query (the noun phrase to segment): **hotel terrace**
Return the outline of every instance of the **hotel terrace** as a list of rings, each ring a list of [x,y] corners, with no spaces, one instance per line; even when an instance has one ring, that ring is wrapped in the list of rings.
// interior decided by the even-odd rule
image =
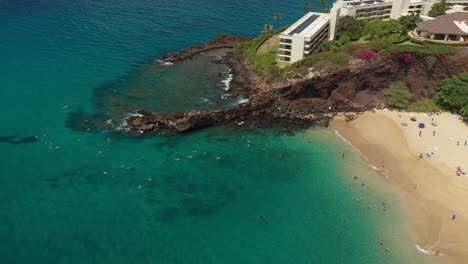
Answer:
[[[397,19],[402,16],[413,14],[417,14],[429,20],[433,18],[426,17],[433,4],[440,2],[440,0],[347,0],[349,1],[340,0],[335,2],[329,14],[312,12],[308,13],[286,30],[280,34],[280,41],[279,60],[286,62],[293,63],[311,54],[318,49],[324,40],[333,40],[336,36],[336,28],[340,18],[347,16],[351,16],[357,19]],[[447,0],[447,4],[450,8],[455,5],[462,6],[468,6],[468,0]],[[462,29],[465,26],[461,25]]]

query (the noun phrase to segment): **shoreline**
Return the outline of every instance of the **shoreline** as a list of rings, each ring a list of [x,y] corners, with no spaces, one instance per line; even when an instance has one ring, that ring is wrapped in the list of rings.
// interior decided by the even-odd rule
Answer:
[[[381,175],[383,184],[392,188],[399,196],[395,198],[400,201],[404,216],[405,230],[409,230],[409,236],[415,246],[414,251],[419,250],[421,254],[429,256],[431,260],[444,263],[466,263],[468,256],[466,249],[468,245],[468,178],[464,175],[459,176],[455,174],[457,165],[468,169],[468,146],[464,147],[464,142],[456,145],[462,136],[468,137],[468,128],[461,121],[447,113],[435,116],[435,122],[439,125],[433,127],[426,126],[423,135],[419,136],[419,122],[430,123],[432,118],[424,114],[415,114],[418,122],[409,121],[409,113],[401,113],[390,111],[378,110],[374,112],[367,112],[350,122],[346,122],[343,117],[336,117],[331,123],[331,128],[357,149],[369,164],[378,168],[377,172]],[[435,153],[430,158],[423,154],[423,159],[418,160],[418,156],[431,146],[436,147]],[[401,123],[407,123],[409,126],[402,126]],[[462,164],[465,159],[466,165]]]
[[[139,116],[127,118],[128,132],[135,135],[148,134],[185,133],[213,126],[227,124],[235,122],[246,122],[253,125],[263,125],[257,120],[268,120],[267,124],[280,122],[286,125],[296,125],[303,127],[318,125],[327,126],[332,117],[340,113],[346,112],[351,120],[354,113],[367,111],[376,108],[382,108],[385,102],[382,90],[391,83],[397,81],[403,81],[411,84],[416,89],[415,94],[421,94],[421,86],[427,85],[433,86],[446,77],[456,75],[463,71],[466,65],[463,58],[468,57],[468,53],[462,52],[445,56],[439,59],[431,68],[427,68],[426,55],[422,53],[412,53],[413,59],[410,64],[401,62],[401,55],[407,53],[389,52],[356,68],[351,64],[333,71],[325,75],[304,78],[286,83],[266,83],[261,72],[257,72],[250,59],[232,55],[225,59],[232,71],[233,78],[230,83],[232,88],[227,94],[228,97],[242,96],[250,100],[229,109],[170,113],[145,111],[145,109],[135,109]],[[219,35],[216,39],[201,45],[184,49],[179,52],[170,53],[159,59],[164,62],[180,63],[201,52],[214,49],[225,48],[236,49],[242,42],[252,39],[247,37]]]

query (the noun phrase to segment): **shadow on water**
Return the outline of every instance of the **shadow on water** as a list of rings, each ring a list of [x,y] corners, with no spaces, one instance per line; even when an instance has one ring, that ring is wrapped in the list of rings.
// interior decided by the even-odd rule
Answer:
[[[0,143],[5,143],[17,145],[32,143],[35,143],[39,141],[40,140],[38,136],[21,136],[17,134],[13,134],[15,135],[4,136],[0,136]]]

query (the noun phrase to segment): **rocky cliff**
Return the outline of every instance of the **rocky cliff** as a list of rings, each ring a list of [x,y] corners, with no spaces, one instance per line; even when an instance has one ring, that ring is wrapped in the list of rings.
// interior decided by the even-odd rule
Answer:
[[[127,119],[128,131],[143,133],[153,132],[160,133],[182,133],[206,127],[233,122],[240,124],[247,122],[291,122],[302,125],[327,124],[328,120],[337,112],[359,112],[372,108],[384,106],[382,90],[392,82],[399,81],[406,82],[414,94],[418,97],[432,97],[436,87],[442,79],[468,71],[468,51],[460,51],[454,54],[444,54],[436,55],[420,53],[389,53],[358,67],[347,67],[331,74],[324,76],[301,80],[293,84],[274,89],[250,90],[249,102],[224,110],[197,111],[178,113],[154,113],[146,111],[141,111]],[[164,60],[178,61],[186,55],[167,55]]]

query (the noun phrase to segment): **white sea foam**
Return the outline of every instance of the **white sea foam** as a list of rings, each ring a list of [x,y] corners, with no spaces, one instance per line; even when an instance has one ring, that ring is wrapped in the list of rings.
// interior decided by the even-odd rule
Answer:
[[[160,62],[161,65],[168,66],[173,65],[173,63],[171,62],[167,62],[160,60],[156,60],[159,62]]]
[[[229,67],[228,75],[225,79],[220,82],[223,83],[224,87],[224,90],[229,90],[231,81],[233,80],[234,76],[231,72],[231,70]]]
[[[417,250],[421,252],[426,255],[436,255],[436,252],[425,249],[421,247],[417,244],[415,245],[417,249]],[[439,256],[443,256],[443,254],[439,254]]]
[[[249,99],[247,98],[239,98],[236,104],[241,104],[249,102]]]
[[[202,97],[201,96],[200,101],[203,103],[210,104],[214,104],[213,103],[210,99]]]
[[[355,149],[360,153],[361,153],[360,150],[349,141],[344,137],[340,134],[339,133],[336,129],[335,132],[334,130],[335,134],[345,142],[351,146]]]
[[[128,124],[127,121],[128,118],[136,116],[136,117],[140,117],[144,116],[138,113],[128,113],[124,119],[122,121],[115,129],[119,131],[123,131],[128,132],[129,130]]]

